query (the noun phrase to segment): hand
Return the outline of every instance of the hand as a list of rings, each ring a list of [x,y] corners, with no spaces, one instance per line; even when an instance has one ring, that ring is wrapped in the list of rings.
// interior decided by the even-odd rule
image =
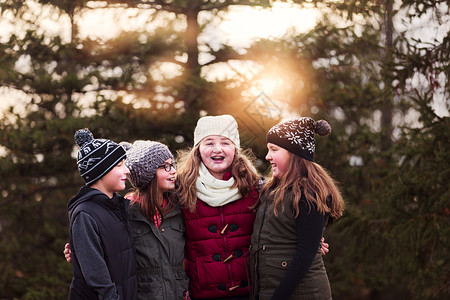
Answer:
[[[71,263],[71,252],[69,244],[70,243],[66,243],[64,249],[63,254],[64,252],[65,257],[67,262]]]
[[[321,242],[321,246],[320,250],[322,253],[322,255],[326,255],[329,251],[329,244],[324,242],[324,237],[322,237]]]

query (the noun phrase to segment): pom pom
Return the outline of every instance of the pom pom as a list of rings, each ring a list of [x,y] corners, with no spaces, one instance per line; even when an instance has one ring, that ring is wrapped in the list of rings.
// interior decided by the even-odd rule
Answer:
[[[134,146],[130,143],[125,141],[121,142],[118,144],[123,147],[126,152],[127,152]]]
[[[74,137],[76,144],[80,147],[82,147],[87,143],[91,142],[94,138],[93,134],[88,129],[84,128],[86,129],[81,129],[76,132]]]
[[[331,127],[327,121],[323,120],[320,120],[315,123],[315,133],[319,134],[319,135],[323,136],[327,135],[331,133]]]

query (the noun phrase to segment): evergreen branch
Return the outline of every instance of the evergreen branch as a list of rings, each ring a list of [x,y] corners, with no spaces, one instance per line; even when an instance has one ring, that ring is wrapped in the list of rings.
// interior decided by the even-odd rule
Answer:
[[[256,7],[267,7],[271,5],[269,1],[261,3],[253,1],[242,1],[228,0],[222,3],[208,3],[204,5],[201,6],[201,10],[203,11],[218,10],[222,10],[228,7],[233,6],[242,5]]]
[[[114,4],[109,3],[107,2],[104,7],[104,8],[111,7],[116,7],[118,6],[128,8],[138,8],[142,9],[149,8],[154,9],[158,11],[163,11],[172,12],[176,14],[185,14],[185,8],[177,6],[172,3],[166,3],[165,1],[161,0],[157,0],[153,1],[114,1]]]
[[[73,183],[69,184],[67,184],[55,186],[47,186],[36,188],[30,191],[18,194],[15,194],[14,197],[10,197],[5,200],[0,202],[0,209],[2,209],[8,206],[9,205],[17,203],[23,203],[24,199],[31,197],[35,194],[41,192],[59,190],[63,190],[69,188],[73,188]]]

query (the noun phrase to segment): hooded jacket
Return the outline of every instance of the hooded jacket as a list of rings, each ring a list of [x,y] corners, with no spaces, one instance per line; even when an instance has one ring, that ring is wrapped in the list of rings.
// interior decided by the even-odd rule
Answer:
[[[116,193],[111,199],[107,195],[88,186],[83,186],[73,198],[69,200],[68,207],[70,226],[69,237],[72,261],[73,277],[69,292],[69,299],[108,299],[135,300],[137,291],[136,266],[136,261],[130,229],[127,216],[128,201]]]

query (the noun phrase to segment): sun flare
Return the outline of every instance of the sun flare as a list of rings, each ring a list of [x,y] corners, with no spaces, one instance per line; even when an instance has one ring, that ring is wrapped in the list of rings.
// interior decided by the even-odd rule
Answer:
[[[256,38],[263,38],[280,37],[284,35],[289,31],[304,32],[313,28],[316,23],[318,15],[318,11],[312,8],[302,8],[298,5],[290,3],[281,3],[277,2],[269,9],[245,7],[234,7],[229,10],[227,18],[220,24],[218,29],[226,36],[227,40],[235,45],[246,46]]]

